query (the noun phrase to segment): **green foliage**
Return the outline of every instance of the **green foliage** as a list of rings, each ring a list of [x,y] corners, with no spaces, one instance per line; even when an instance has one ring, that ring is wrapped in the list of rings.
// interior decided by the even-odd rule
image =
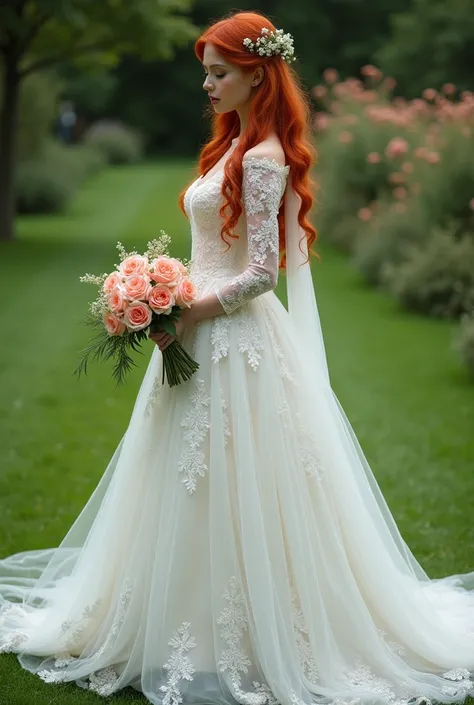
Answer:
[[[103,121],[95,124],[89,129],[84,138],[84,143],[88,146],[102,153],[109,164],[117,165],[138,162],[142,156],[143,147],[141,139],[137,132],[121,124]]]
[[[61,87],[60,81],[51,71],[28,75],[22,83],[20,97],[18,145],[20,160],[28,157],[32,157],[40,151],[43,146],[45,140],[49,135],[57,113],[57,102]]]
[[[71,200],[80,184],[84,181],[87,176],[96,172],[105,165],[105,160],[101,153],[89,147],[76,146],[72,147],[65,147],[50,140],[44,146],[41,152],[30,159],[23,161],[17,171],[15,189],[17,213],[47,213],[61,211],[65,209]]]
[[[0,46],[17,48],[22,59],[22,72],[26,74],[39,68],[56,64],[61,61],[82,57],[83,64],[100,62],[105,65],[114,65],[122,53],[138,53],[145,59],[157,58],[170,59],[175,46],[182,46],[196,36],[197,30],[183,14],[189,10],[189,0],[165,0],[159,3],[153,0],[131,3],[126,0],[104,0],[94,4],[87,0],[36,0],[31,0],[27,4],[21,3],[8,6],[2,5],[0,17],[3,30],[0,34]]]
[[[471,238],[465,237],[455,240],[449,232],[436,231],[424,247],[410,247],[404,262],[398,265],[386,265],[384,276],[392,295],[406,307],[436,317],[458,317],[471,310],[474,305],[474,243]]]
[[[382,284],[384,280],[384,270],[387,265],[399,264],[407,258],[412,245],[422,245],[430,239],[430,222],[426,211],[417,204],[414,204],[404,212],[398,212],[396,204],[381,204],[372,222],[369,222],[363,236],[358,239],[354,262],[366,280],[370,283],[376,285]]]
[[[405,93],[410,96],[415,96],[427,85],[439,89],[445,82],[454,80],[460,89],[473,88],[472,67],[474,63],[474,16],[472,0],[413,0],[406,12],[393,15],[391,38],[376,52],[375,61],[380,64],[383,70],[396,77]]]
[[[464,316],[463,317],[460,323],[459,328],[453,341],[455,349],[474,380],[474,314]]]
[[[71,62],[58,66],[58,72],[63,82],[63,89],[60,96],[64,99],[72,101],[78,114],[82,120],[93,121],[101,117],[106,111],[111,98],[117,87],[118,79],[111,69],[104,66],[96,65],[87,70]]]

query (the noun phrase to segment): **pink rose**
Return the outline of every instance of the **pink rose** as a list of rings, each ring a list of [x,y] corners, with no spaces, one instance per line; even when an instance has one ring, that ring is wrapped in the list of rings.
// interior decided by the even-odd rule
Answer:
[[[120,318],[111,312],[104,313],[103,321],[106,329],[109,335],[120,335],[126,330],[126,326]]]
[[[187,276],[189,273],[187,268],[181,261],[177,259],[171,258],[174,261],[176,261],[180,272],[182,275]]]
[[[177,306],[188,307],[188,309],[195,300],[197,296],[197,290],[192,280],[188,277],[183,277],[177,288],[175,294],[176,298],[176,302]]]
[[[149,264],[148,260],[146,256],[136,255],[131,255],[127,257],[120,263],[119,268],[120,271],[124,277],[129,277],[135,274],[146,274]]]
[[[136,274],[126,278],[123,287],[125,294],[130,300],[135,301],[140,299],[145,300],[147,299],[151,286],[149,276],[145,274]]]
[[[124,312],[127,306],[127,301],[121,286],[115,286],[110,292],[108,296],[108,304],[111,311],[116,314]]]
[[[103,284],[103,291],[108,294],[114,287],[120,285],[122,281],[122,278],[119,273],[115,271],[108,275]]]
[[[168,287],[162,284],[158,284],[151,288],[148,298],[148,305],[157,313],[162,314],[166,314],[170,313],[175,302],[175,297]]]
[[[124,321],[129,329],[137,331],[146,328],[151,323],[152,317],[152,312],[147,304],[139,301],[133,301],[124,313]]]
[[[160,256],[151,263],[151,267],[150,276],[153,281],[160,284],[165,284],[169,287],[173,287],[178,284],[181,276],[180,266],[182,266],[176,258],[171,258],[167,256]]]

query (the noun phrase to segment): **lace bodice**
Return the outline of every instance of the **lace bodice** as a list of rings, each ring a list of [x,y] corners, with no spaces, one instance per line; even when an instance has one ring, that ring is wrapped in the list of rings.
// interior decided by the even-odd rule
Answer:
[[[274,288],[277,282],[279,257],[277,217],[290,167],[281,165],[269,157],[248,157],[243,160],[243,175],[242,192],[244,211],[235,229],[240,238],[232,241],[229,249],[220,236],[222,221],[219,210],[223,203],[221,188],[224,173],[223,169],[204,179],[200,177],[192,183],[185,195],[184,206],[191,223],[192,244],[190,274],[201,295],[206,291],[215,291],[227,315],[248,301]]]

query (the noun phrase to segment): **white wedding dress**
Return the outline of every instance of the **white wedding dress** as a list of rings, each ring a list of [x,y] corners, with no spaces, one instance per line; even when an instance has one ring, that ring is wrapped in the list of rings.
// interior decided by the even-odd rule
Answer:
[[[289,312],[273,292],[278,272],[278,212],[283,197],[288,198],[286,238],[294,258],[297,230],[290,200],[294,195],[288,169],[268,157],[244,158],[243,214],[229,250],[220,237],[223,169],[193,182],[184,197],[192,234],[191,273],[201,296],[215,290],[226,312],[185,330],[181,342],[201,365],[190,380],[172,388],[161,385],[162,354],[155,346],[128,426],[97,488],[58,548],[17,553],[0,561],[0,651],[17,653],[22,666],[52,684],[69,681],[105,696],[131,685],[154,704],[200,703],[204,705],[287,705],[379,703],[386,705],[429,702],[462,702],[474,689],[474,573],[431,581],[404,542],[330,384],[322,348],[306,334],[319,325],[312,285],[307,278],[296,285],[298,275],[289,259]]]

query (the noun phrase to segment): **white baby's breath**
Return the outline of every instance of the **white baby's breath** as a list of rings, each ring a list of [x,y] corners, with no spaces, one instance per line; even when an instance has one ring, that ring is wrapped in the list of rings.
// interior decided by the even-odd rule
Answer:
[[[282,29],[276,29],[274,33],[267,28],[263,27],[261,30],[261,36],[257,38],[256,43],[247,37],[242,41],[247,50],[253,53],[257,53],[261,56],[270,56],[279,55],[285,62],[290,63],[297,59],[294,55],[293,38],[290,33],[284,33]]]

